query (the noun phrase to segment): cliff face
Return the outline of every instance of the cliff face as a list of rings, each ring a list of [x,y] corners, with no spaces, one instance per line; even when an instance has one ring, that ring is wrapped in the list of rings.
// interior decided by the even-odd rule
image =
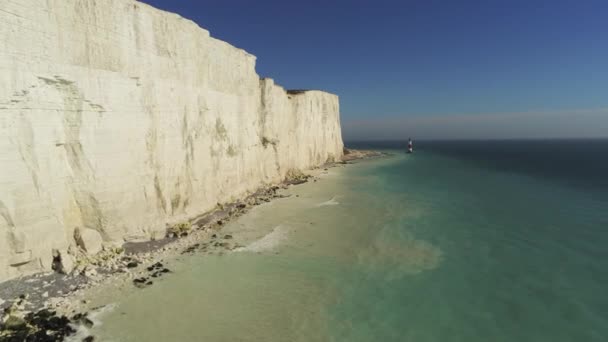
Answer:
[[[191,21],[131,0],[21,0],[0,2],[0,281],[24,274],[51,269],[53,250],[65,251],[74,243],[74,232],[77,227],[91,229],[107,244],[149,239],[165,235],[166,224],[187,219],[212,209],[216,204],[233,200],[264,184],[281,181],[289,170],[310,168],[342,157],[338,96],[318,91],[308,91],[289,94],[270,79],[261,80],[255,71],[255,57],[222,41],[215,39]]]

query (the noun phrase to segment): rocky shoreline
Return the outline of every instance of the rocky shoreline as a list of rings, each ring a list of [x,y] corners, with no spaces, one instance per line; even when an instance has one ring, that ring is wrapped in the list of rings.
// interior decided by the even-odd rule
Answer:
[[[368,159],[382,157],[390,155],[385,152],[369,150],[360,150],[350,149],[344,148],[344,154],[342,158],[342,162],[340,163],[346,164],[351,161]]]
[[[220,233],[224,224],[230,220],[246,213],[249,209],[277,198],[289,197],[280,192],[291,186],[317,180],[313,175],[295,172],[288,175],[287,179],[278,185],[264,187],[240,201],[218,206],[214,211],[207,213],[187,222],[168,227],[166,237],[159,240],[143,242],[129,242],[118,248],[107,248],[91,257],[81,251],[76,265],[62,265],[60,259],[55,272],[34,275],[8,281],[0,284],[0,308],[2,312],[0,323],[0,341],[60,341],[75,334],[79,327],[91,327],[95,322],[87,317],[89,312],[100,308],[89,308],[90,303],[86,298],[87,291],[108,283],[119,282],[139,288],[151,287],[157,279],[169,275],[172,271],[163,260],[173,256],[198,252],[222,254],[243,246],[233,243],[231,235]],[[345,149],[343,161],[319,167],[322,171],[355,161],[386,156],[384,152],[352,150]],[[83,336],[82,341],[95,341],[94,336]]]

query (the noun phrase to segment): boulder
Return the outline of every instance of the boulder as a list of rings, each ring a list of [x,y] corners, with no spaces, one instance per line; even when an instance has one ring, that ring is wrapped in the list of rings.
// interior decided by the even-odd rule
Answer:
[[[60,273],[67,274],[71,273],[74,268],[74,261],[71,255],[70,255],[65,251],[58,250],[54,249],[52,253],[53,255],[53,264],[52,268],[56,271]]]
[[[91,267],[87,267],[84,272],[84,275],[89,278],[95,277],[97,274],[97,272],[95,268]]]
[[[99,253],[102,249],[102,245],[103,241],[101,236],[99,232],[95,230],[87,228],[76,228],[74,234],[74,238],[78,246],[84,250],[87,254],[92,255]]]
[[[6,319],[4,323],[4,328],[8,330],[22,330],[27,328],[26,323],[26,321],[22,318],[18,316],[14,315],[9,315]]]
[[[135,268],[140,264],[136,261],[131,261],[125,266],[128,268]]]

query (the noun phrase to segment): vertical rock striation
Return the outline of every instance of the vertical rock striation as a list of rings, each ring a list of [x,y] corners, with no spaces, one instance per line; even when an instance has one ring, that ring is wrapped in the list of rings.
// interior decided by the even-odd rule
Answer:
[[[109,244],[149,239],[164,235],[166,223],[180,221],[212,209],[217,204],[235,199],[265,184],[280,181],[291,169],[307,169],[342,157],[342,145],[337,96],[319,91],[287,92],[269,79],[260,79],[255,70],[255,57],[214,37],[191,21],[131,0],[7,0],[0,2],[0,281],[23,274],[52,269],[54,251],[61,254],[76,243],[74,238],[77,228],[87,232],[88,239]]]

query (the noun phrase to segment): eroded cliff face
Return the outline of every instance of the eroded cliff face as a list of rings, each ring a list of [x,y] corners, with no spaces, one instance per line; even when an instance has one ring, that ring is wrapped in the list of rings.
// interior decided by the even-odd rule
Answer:
[[[342,145],[337,96],[319,91],[288,93],[269,79],[260,79],[255,70],[255,56],[214,38],[191,21],[131,0],[8,0],[0,3],[0,281],[24,274],[51,269],[53,250],[65,251],[74,243],[74,232],[77,228],[95,230],[107,245],[164,236],[166,224],[185,220],[212,209],[218,204],[234,200],[266,183],[279,182],[291,169],[307,169],[342,157]]]

